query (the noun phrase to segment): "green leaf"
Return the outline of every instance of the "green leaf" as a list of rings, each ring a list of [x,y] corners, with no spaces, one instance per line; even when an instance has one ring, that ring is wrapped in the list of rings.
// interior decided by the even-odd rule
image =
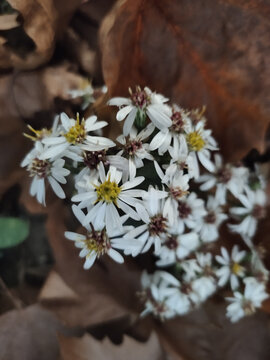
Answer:
[[[29,234],[29,223],[26,221],[18,218],[12,217],[0,217],[0,249],[3,249],[15,246],[19,244],[25,240]]]

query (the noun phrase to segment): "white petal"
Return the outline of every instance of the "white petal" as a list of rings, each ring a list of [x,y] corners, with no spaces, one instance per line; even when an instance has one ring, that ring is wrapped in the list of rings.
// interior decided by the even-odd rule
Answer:
[[[75,241],[81,240],[85,240],[85,236],[84,235],[73,232],[66,231],[65,233],[65,237],[70,240]]]
[[[127,182],[121,186],[122,190],[126,190],[137,186],[143,182],[145,178],[142,176],[138,176],[140,177],[137,177]]]
[[[109,248],[108,254],[113,260],[119,263],[123,263],[124,261],[124,259],[121,254],[116,251],[115,250],[111,248],[110,250]]]
[[[115,97],[113,98],[108,101],[108,105],[114,106],[118,106],[129,105],[131,104],[131,100],[127,98],[121,97]]]
[[[121,109],[117,112],[116,119],[119,121],[121,121],[125,119],[128,114],[132,111],[134,107],[131,105],[127,105],[129,106],[126,106]]]
[[[213,172],[215,171],[215,167],[213,163],[211,162],[210,158],[205,155],[204,152],[200,151],[196,154],[198,154],[199,159],[201,163],[209,172]]]
[[[86,270],[91,268],[91,267],[94,263],[96,258],[96,254],[94,253],[91,254],[91,255],[87,257],[83,267]]]
[[[48,180],[52,188],[55,193],[59,198],[64,199],[66,197],[64,192],[63,190],[57,181],[51,176],[50,177],[49,175]]]
[[[152,140],[149,146],[149,148],[151,151],[155,150],[164,142],[167,135],[169,131],[170,130],[166,129],[166,132],[161,132],[161,131],[156,134]]]
[[[126,137],[128,135],[131,129],[134,122],[136,116],[137,110],[136,108],[133,108],[127,117],[124,124],[123,129],[123,133]]]
[[[133,219],[139,221],[140,219],[140,217],[135,210],[133,210],[130,206],[126,204],[122,201],[119,198],[118,200],[118,205],[121,210],[128,215]]]
[[[156,125],[155,126],[161,130],[167,127],[171,126],[172,122],[168,116],[162,112],[162,107],[161,107],[154,105],[150,105],[147,109],[147,114],[152,122]]]

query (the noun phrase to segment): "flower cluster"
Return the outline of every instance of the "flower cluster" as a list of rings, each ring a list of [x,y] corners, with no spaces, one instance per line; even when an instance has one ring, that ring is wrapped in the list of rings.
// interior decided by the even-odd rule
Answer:
[[[85,233],[65,232],[66,238],[73,241],[80,250],[79,256],[85,259],[84,268],[89,269],[97,259],[107,254],[118,263],[124,262],[124,255],[135,257],[148,251],[157,269],[151,274],[143,271],[140,297],[145,306],[144,314],[151,313],[163,320],[192,311],[221,288],[228,287],[233,295],[225,299],[230,303],[227,309],[227,315],[233,322],[254,312],[268,296],[266,289],[268,273],[252,240],[256,232],[258,221],[265,216],[266,195],[264,182],[258,172],[253,172],[242,164],[223,164],[216,142],[207,126],[204,109],[186,110],[175,104],[170,105],[168,99],[146,88],[137,87],[134,91],[130,89],[128,98],[112,98],[107,105],[119,107],[115,119],[123,122],[123,133],[118,136],[115,142],[100,135],[107,123],[92,115],[85,120],[77,115],[76,121],[64,113],[57,116],[51,129],[33,130],[35,136],[29,136],[34,142],[34,148],[25,158],[22,163],[33,177],[30,193],[45,205],[45,182],[49,183],[58,197],[64,198],[65,194],[60,184],[67,183],[66,177],[72,173],[74,181],[75,192],[71,198],[73,212]],[[225,246],[220,235],[220,227],[241,235],[234,246]]]

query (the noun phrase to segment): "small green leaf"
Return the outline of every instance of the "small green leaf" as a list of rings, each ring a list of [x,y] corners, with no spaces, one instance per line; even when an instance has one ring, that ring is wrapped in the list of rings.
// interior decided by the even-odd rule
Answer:
[[[29,223],[24,220],[18,218],[10,217],[0,217],[0,249],[3,249],[15,246],[19,244],[24,241],[27,237],[29,233]]]

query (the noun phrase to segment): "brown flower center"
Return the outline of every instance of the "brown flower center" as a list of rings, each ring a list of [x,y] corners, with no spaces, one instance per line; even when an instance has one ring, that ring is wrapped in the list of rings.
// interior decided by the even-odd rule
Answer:
[[[265,218],[266,214],[266,211],[264,207],[259,205],[255,205],[252,212],[252,216],[258,220]]]
[[[171,130],[177,133],[181,133],[183,130],[184,122],[181,113],[178,111],[174,111],[174,109],[171,118],[172,121]]]
[[[132,101],[135,106],[141,108],[139,109],[144,109],[146,106],[150,104],[150,99],[147,93],[138,86],[137,85],[135,92],[133,93],[131,89],[129,89],[130,95],[130,97]]]
[[[184,219],[185,218],[186,218],[192,213],[192,209],[191,208],[186,202],[180,201],[179,200],[178,207],[179,216]]]
[[[85,240],[84,241],[87,248],[91,252],[96,252],[98,257],[102,255],[106,254],[111,247],[109,239],[105,230],[104,228],[102,231],[96,231],[91,224],[92,230],[92,231],[87,234],[87,239]]]
[[[149,224],[149,231],[150,235],[158,235],[166,232],[167,226],[167,220],[160,214],[151,218],[151,220]]]
[[[101,161],[104,165],[108,165],[109,163],[106,157],[106,151],[104,150],[100,150],[102,151],[85,151],[83,155],[84,159],[84,164],[92,170],[97,168],[98,165]]]
[[[41,160],[37,158],[36,158],[34,159],[33,159],[31,164],[29,165],[28,169],[30,172],[30,176],[34,176],[36,175],[40,178],[45,178],[50,172],[51,165],[49,161],[45,160]]]

